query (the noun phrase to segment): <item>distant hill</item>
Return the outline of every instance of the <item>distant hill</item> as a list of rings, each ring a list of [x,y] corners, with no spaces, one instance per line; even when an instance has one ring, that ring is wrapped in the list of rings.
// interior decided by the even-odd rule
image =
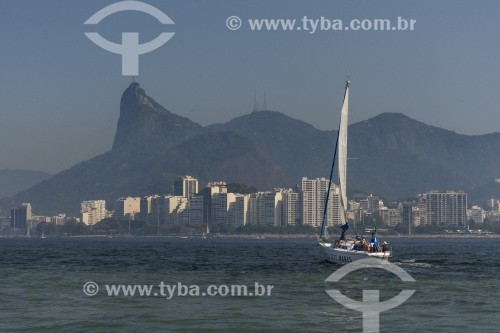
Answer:
[[[11,196],[19,192],[27,189],[39,182],[49,178],[53,176],[48,173],[38,171],[22,170],[16,170],[4,169],[0,171],[0,198]]]
[[[6,207],[15,202],[31,202],[36,214],[52,214],[63,212],[77,215],[80,201],[91,199],[105,199],[112,204],[119,196],[171,193],[174,178],[180,175],[189,174],[198,178],[202,183],[220,180],[254,186],[261,190],[295,185],[302,176],[315,177],[328,177],[336,136],[336,131],[321,131],[306,123],[272,111],[260,111],[236,118],[226,123],[203,127],[186,118],[175,115],[154,101],[137,83],[133,83],[124,92],[121,100],[120,117],[112,149],[104,154],[78,164],[10,198],[0,200],[0,207]],[[468,136],[424,124],[399,113],[385,113],[371,119],[352,124],[349,129],[348,148],[348,188],[379,194],[389,199],[408,197],[434,189],[451,189],[468,191],[470,203],[483,203],[489,197],[500,197],[500,184],[493,181],[500,176],[500,133]]]

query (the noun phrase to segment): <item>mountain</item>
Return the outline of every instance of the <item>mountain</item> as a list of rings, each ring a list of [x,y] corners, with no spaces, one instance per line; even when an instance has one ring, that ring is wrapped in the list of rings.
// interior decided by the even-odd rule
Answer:
[[[134,82],[125,90],[122,96],[120,106],[120,115],[112,148],[113,151],[120,151],[126,154],[129,151],[140,152],[143,150],[149,151],[155,149],[162,151],[204,132],[203,127],[186,118],[174,114],[169,111],[160,105],[145,93],[138,83]]]
[[[14,170],[4,169],[0,171],[0,198],[11,196],[23,190],[27,189],[43,180],[50,178],[52,175],[47,173],[38,171],[22,170]]]
[[[223,124],[217,124],[206,127],[211,131],[233,131],[253,142],[261,149],[269,154],[275,163],[284,167],[289,175],[296,181],[304,176],[313,177],[325,175],[328,171],[332,161],[336,132],[326,131],[321,131],[302,121],[291,118],[281,113],[272,111],[256,111],[248,115],[241,116]]]
[[[165,170],[169,170],[177,175],[192,174],[203,182],[221,180],[231,183],[238,182],[254,186],[262,190],[271,189],[276,186],[280,187],[292,185],[294,180],[288,176],[282,167],[272,161],[269,155],[252,142],[233,132],[214,132],[200,135],[181,144],[168,151],[162,163],[157,165],[162,169],[153,170],[153,174]]]
[[[500,133],[476,136],[468,136],[424,124],[401,114],[384,113],[367,121],[363,121],[352,125],[350,129],[349,145],[351,157],[358,157],[358,160],[352,160],[349,165],[352,176],[358,178],[352,181],[360,188],[374,192],[383,193],[392,198],[410,196],[433,189],[450,189],[471,191],[475,187],[494,183],[495,178],[500,177],[500,156],[497,152],[500,148]],[[473,201],[487,199],[477,196],[471,197]]]
[[[500,196],[500,185],[494,181],[500,177],[500,133],[474,136],[463,135],[428,125],[410,118],[400,113],[383,113],[373,118],[350,125],[348,143],[348,187],[380,194],[391,199],[414,196],[432,189],[445,189],[465,190],[470,193],[470,201],[483,203],[490,196]],[[319,130],[304,122],[292,119],[280,113],[269,111],[258,111],[232,120],[226,123],[209,126],[207,129],[215,131],[222,130],[236,132],[254,142],[264,151],[268,152],[275,163],[282,165],[289,174],[297,180],[302,176],[317,177],[327,177],[330,168],[336,132]]]
[[[238,134],[231,132],[211,132],[186,118],[175,115],[164,108],[147,95],[138,83],[132,83],[124,92],[121,99],[120,116],[113,145],[111,150],[90,160],[84,161],[10,198],[0,201],[0,206],[4,209],[17,202],[30,202],[36,214],[55,214],[61,212],[78,215],[80,202],[84,200],[97,199],[105,199],[111,209],[115,199],[126,195],[137,196],[172,193],[173,180],[180,175],[191,174],[197,177],[202,182],[214,180],[240,181],[252,186],[265,189],[275,184],[285,186],[292,182],[280,166],[272,162],[268,154]]]
[[[337,132],[319,130],[306,123],[272,111],[260,111],[236,118],[228,122],[204,127],[169,111],[150,98],[137,83],[132,83],[123,93],[120,106],[120,116],[112,149],[104,154],[80,163],[9,198],[0,200],[0,207],[5,210],[13,203],[30,201],[36,214],[53,214],[61,212],[78,215],[80,201],[92,199],[106,199],[111,209],[115,199],[126,195],[136,196],[171,193],[173,180],[180,175],[189,174],[198,178],[201,183],[220,180],[254,186],[262,190],[294,185],[303,177],[328,177]],[[348,188],[367,191],[391,199],[414,196],[432,189],[451,189],[468,191],[470,203],[481,203],[489,197],[500,197],[500,184],[494,181],[500,177],[500,133],[469,136],[427,125],[398,113],[384,113],[371,119],[350,125],[349,132]]]

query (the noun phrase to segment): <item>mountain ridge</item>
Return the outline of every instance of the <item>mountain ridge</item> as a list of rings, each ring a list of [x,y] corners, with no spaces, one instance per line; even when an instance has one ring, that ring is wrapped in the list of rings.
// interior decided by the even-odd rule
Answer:
[[[262,190],[293,186],[303,177],[327,177],[330,168],[337,131],[320,130],[305,122],[275,111],[259,111],[234,118],[227,122],[203,127],[187,118],[172,113],[146,94],[138,83],[133,83],[123,92],[120,104],[120,116],[114,141],[111,150],[74,166],[12,197],[0,201],[3,208],[17,202],[31,202],[36,213],[53,214],[64,211],[77,216],[80,201],[92,199],[105,199],[111,203],[120,196],[171,193],[174,178],[184,174],[195,176],[203,183],[216,180],[244,183]],[[382,195],[390,199],[408,197],[434,189],[461,189],[472,192],[476,203],[486,196],[500,196],[500,186],[493,181],[499,177],[500,158],[497,153],[500,149],[500,133],[470,136],[428,125],[400,113],[383,113],[369,119],[349,125],[349,152],[348,187]]]

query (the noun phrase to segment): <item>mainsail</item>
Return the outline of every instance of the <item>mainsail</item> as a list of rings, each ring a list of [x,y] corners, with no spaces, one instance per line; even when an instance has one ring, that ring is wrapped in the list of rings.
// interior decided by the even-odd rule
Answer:
[[[338,167],[339,177],[340,199],[340,205],[339,205],[342,224],[346,223],[345,213],[347,210],[346,176],[347,160],[347,139],[348,117],[349,91],[349,81],[346,81],[346,84],[340,121],[332,164],[327,194],[325,201],[323,217],[320,235],[320,239],[328,239],[328,234],[327,230],[328,222],[328,206],[331,192],[331,188],[333,180],[333,176],[336,157],[338,151]]]
[[[347,155],[348,123],[349,90],[349,81],[346,81],[346,87],[343,105],[341,112],[341,117],[339,129],[338,150],[338,170],[339,176],[340,198],[340,203],[342,223],[343,225],[345,222],[345,213],[347,210],[347,197],[346,188]]]

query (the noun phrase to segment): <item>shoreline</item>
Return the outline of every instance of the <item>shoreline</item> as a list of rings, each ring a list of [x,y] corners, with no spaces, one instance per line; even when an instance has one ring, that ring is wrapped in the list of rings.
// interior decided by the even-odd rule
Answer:
[[[382,235],[377,237],[388,238],[442,238],[456,238],[460,239],[477,238],[500,238],[500,234],[434,234],[428,234],[426,235]],[[303,234],[251,234],[247,235],[231,234],[216,234],[210,237],[215,238],[243,238],[247,239],[272,238],[278,239],[283,238],[317,238],[317,235]]]
[[[206,237],[206,239],[221,239],[225,238],[230,239],[311,239],[316,239],[318,236],[314,234],[277,234],[264,233],[260,234],[213,234]],[[378,235],[385,239],[395,239],[400,238],[405,239],[409,239],[413,238],[418,239],[427,239],[431,238],[438,239],[440,238],[445,239],[457,238],[455,239],[484,239],[488,238],[495,239],[500,238],[500,234],[422,234],[418,235]],[[121,239],[130,238],[168,238],[187,239],[196,238],[203,239],[202,235],[182,234],[173,234],[171,235],[65,235],[51,236],[49,235],[45,238],[97,238],[101,239],[106,238],[117,238]],[[14,238],[33,239],[42,239],[39,237],[29,237],[18,235],[12,235],[8,236],[0,236],[0,239],[10,239]]]

